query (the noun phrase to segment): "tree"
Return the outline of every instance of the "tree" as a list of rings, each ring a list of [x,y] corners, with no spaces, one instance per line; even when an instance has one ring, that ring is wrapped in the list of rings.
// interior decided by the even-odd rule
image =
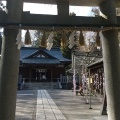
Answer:
[[[61,32],[58,32],[54,34],[53,47],[60,47],[61,40],[62,34]]]
[[[60,44],[61,44],[62,34],[62,32],[55,32],[54,34],[53,43],[53,47],[60,47],[61,50],[64,57],[70,59],[71,59],[71,53],[72,49],[68,48],[68,44],[66,47],[62,48]],[[39,31],[35,31],[34,36],[34,38],[33,36],[34,40],[32,40],[32,46],[35,47],[39,47],[40,46],[40,42],[42,38],[43,34],[43,32],[42,32],[38,30]],[[48,36],[49,36],[50,32],[46,32],[46,41]],[[69,31],[67,34],[66,32],[67,40],[68,40],[70,33]]]
[[[34,36],[32,40],[32,47],[39,47],[40,45],[40,41],[42,37],[42,32],[38,30],[34,32]]]

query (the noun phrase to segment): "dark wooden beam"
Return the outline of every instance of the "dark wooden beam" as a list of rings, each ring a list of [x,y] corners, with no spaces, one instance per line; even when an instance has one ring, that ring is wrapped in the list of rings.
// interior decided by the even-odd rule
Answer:
[[[72,16],[64,16],[64,17],[56,15],[40,15],[30,14],[26,12],[26,14],[24,11],[22,21],[23,24],[36,25],[40,25],[45,26],[43,25],[52,26],[99,26],[104,25],[108,25],[111,23],[107,23],[109,22],[101,17],[88,17]]]
[[[22,26],[62,26],[67,27],[65,26],[76,27],[74,26],[79,27],[94,27],[109,26],[113,26],[113,25],[111,22],[101,17],[102,16],[96,17],[91,17],[75,16],[64,16],[64,17],[56,15],[45,15],[35,14],[31,14],[28,12],[23,12],[22,19],[20,23],[16,22],[9,22],[9,20],[7,20],[7,14],[5,12],[1,12],[0,10],[0,26],[11,25],[17,25],[22,24]],[[117,17],[118,23],[117,25],[116,23],[116,26],[120,26],[120,17]],[[114,25],[115,26],[115,23]]]
[[[99,6],[100,2],[105,1],[103,0],[69,0],[69,5],[76,6],[91,6],[91,7],[95,6]],[[33,3],[47,4],[56,4],[57,6],[57,1],[57,0],[21,0],[24,2]],[[116,7],[120,7],[120,1],[119,0],[115,0],[116,4]],[[3,0],[1,1],[5,1],[7,0]],[[60,1],[62,0],[58,0],[59,1]]]
[[[69,1],[69,5],[73,5],[73,6],[90,6],[93,7],[93,6],[99,6],[100,3],[105,0],[68,0]],[[56,1],[62,1],[62,0],[23,0],[23,2],[29,2],[29,3],[42,3],[43,4],[44,3],[44,4],[57,4],[57,2]],[[115,0],[116,3],[116,7],[119,7],[120,6],[120,1],[119,0]],[[64,1],[64,0],[63,0]]]

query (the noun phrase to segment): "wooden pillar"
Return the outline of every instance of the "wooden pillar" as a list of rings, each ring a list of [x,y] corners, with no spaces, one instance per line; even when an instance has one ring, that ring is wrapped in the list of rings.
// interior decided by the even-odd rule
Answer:
[[[7,0],[7,4],[8,14],[8,19],[5,21],[8,21],[10,23],[17,23],[18,21],[18,24],[21,20],[21,16],[23,11],[23,4],[22,0]]]
[[[4,29],[4,33],[5,39],[3,40],[2,47],[1,67],[0,70],[0,120],[15,120],[15,116],[16,102],[17,82],[18,84],[19,65],[19,51],[17,48],[16,42],[16,38],[18,33],[18,30],[12,29]],[[22,11],[22,4],[21,0],[7,0],[7,6],[8,10],[7,21],[12,23],[13,22],[17,22],[20,20]]]
[[[118,31],[116,30],[108,30],[110,31],[106,31],[102,32],[102,38],[103,56],[104,65],[105,75],[105,83],[107,99],[108,116],[108,120],[120,120],[120,92],[120,84],[119,67],[119,48]],[[107,20],[105,21],[109,21],[112,25],[116,25],[117,23],[116,14],[115,5],[115,1],[113,0],[106,0],[99,4],[101,12],[107,16]]]
[[[67,0],[57,0],[57,4],[58,14],[60,16],[69,16],[69,1]]]
[[[0,33],[0,54],[1,52],[2,44],[2,40],[1,31]]]
[[[19,64],[19,50],[17,50],[17,46],[15,44],[15,39],[17,35],[17,31],[15,30],[5,29],[4,32],[4,34],[6,38],[3,42],[2,53],[1,63],[0,80],[0,120],[14,120],[16,104],[16,94],[18,78]]]
[[[102,104],[101,115],[107,115],[107,103],[106,92],[104,95],[103,103]]]

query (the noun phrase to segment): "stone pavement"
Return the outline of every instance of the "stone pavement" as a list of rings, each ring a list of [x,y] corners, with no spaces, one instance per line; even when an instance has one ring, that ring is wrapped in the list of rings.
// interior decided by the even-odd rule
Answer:
[[[37,92],[35,91],[28,91],[20,90],[19,92],[18,90],[17,96],[16,111],[16,120],[36,120],[36,106]]]
[[[66,119],[62,113],[52,99],[46,90],[38,90],[37,103],[36,118],[36,120],[66,120]]]
[[[90,105],[88,104],[86,104],[86,100],[83,96],[77,95],[79,96],[75,96],[71,90],[35,90],[31,91],[27,90],[26,91],[22,90],[20,92],[19,90],[17,95],[16,114],[16,120],[107,120],[107,116],[102,116],[100,115],[100,111],[102,103],[102,98],[98,97],[91,96],[91,105],[92,109],[89,109]],[[88,102],[90,97],[88,95]]]

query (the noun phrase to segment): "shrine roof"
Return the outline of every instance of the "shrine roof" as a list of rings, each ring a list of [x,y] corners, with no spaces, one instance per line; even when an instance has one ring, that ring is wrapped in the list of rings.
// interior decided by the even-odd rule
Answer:
[[[37,48],[26,47],[22,47],[20,51],[20,59],[26,58],[27,56],[37,51],[39,49]]]
[[[71,60],[64,58],[60,49],[61,48],[55,47],[57,48],[52,48],[50,51],[46,49],[41,47],[37,48],[31,47],[22,47],[20,51],[20,61],[23,63],[29,63],[34,64],[32,63],[37,64],[39,63],[44,64],[56,64],[60,63],[59,64],[63,62],[71,62]],[[42,58],[40,57],[38,57],[40,53],[41,55],[45,56],[44,55],[46,56]]]
[[[49,59],[43,58],[42,59],[36,58],[30,58],[28,59],[24,59],[23,58],[22,63],[27,64],[40,64],[38,63],[43,64],[60,64],[60,61],[56,59],[51,59],[47,58]]]
[[[97,61],[92,63],[89,65],[88,64],[88,68],[91,68],[98,65],[103,63],[103,58],[102,58],[98,60]]]
[[[64,58],[60,49],[61,48],[52,48],[50,51],[46,49],[45,50],[47,53],[58,59],[62,62],[66,61],[70,62],[71,60]]]

